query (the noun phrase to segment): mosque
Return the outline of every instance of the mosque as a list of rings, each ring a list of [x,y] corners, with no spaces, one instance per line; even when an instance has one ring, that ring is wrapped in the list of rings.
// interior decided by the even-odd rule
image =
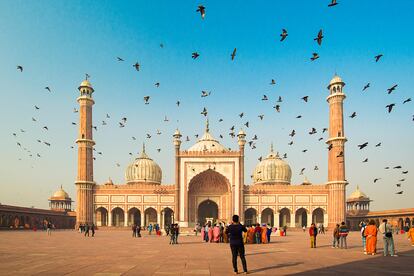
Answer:
[[[76,142],[78,146],[78,170],[76,182],[77,192],[77,225],[85,223],[111,227],[121,227],[137,224],[142,226],[157,223],[162,227],[173,222],[178,223],[182,227],[193,227],[197,222],[204,223],[209,220],[230,222],[233,214],[238,214],[244,224],[258,223],[268,223],[277,227],[295,227],[310,226],[312,221],[332,228],[336,223],[346,220],[346,204],[345,197],[347,182],[345,176],[345,156],[344,145],[347,140],[344,134],[343,115],[343,102],[346,96],[343,91],[345,84],[340,77],[334,76],[328,86],[329,93],[327,99],[329,106],[329,137],[326,143],[328,147],[328,182],[316,184],[305,181],[295,185],[291,184],[292,171],[288,163],[281,158],[272,148],[266,158],[259,162],[253,170],[252,184],[246,184],[244,179],[245,171],[244,159],[245,155],[246,133],[241,129],[237,136],[238,150],[230,150],[212,136],[207,122],[203,136],[193,145],[185,150],[181,148],[181,134],[177,128],[171,139],[175,150],[175,179],[173,184],[162,184],[162,171],[159,165],[147,155],[144,147],[140,155],[126,168],[124,184],[115,184],[110,180],[105,183],[95,183],[93,175],[93,147],[95,143],[92,136],[92,108],[94,101],[92,95],[94,90],[89,80],[84,80],[79,87],[80,95],[77,99],[80,106],[79,111],[80,120],[78,138]]]

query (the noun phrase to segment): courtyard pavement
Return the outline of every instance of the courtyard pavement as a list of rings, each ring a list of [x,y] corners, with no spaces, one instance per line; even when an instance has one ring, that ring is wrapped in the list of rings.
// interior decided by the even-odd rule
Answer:
[[[95,237],[85,237],[74,230],[54,231],[50,237],[44,231],[0,231],[0,275],[150,275],[232,275],[231,255],[228,244],[208,244],[201,242],[200,236],[179,236],[179,245],[168,245],[168,237],[149,236],[145,234],[142,238],[131,238],[131,231],[118,231],[98,230]],[[271,244],[255,245],[246,245],[246,255],[248,268],[252,275],[329,275],[414,275],[414,248],[404,235],[395,235],[395,242],[399,257],[382,257],[382,239],[378,241],[379,254],[375,256],[367,256],[363,254],[359,232],[351,232],[348,238],[348,249],[331,249],[331,232],[318,236],[318,248],[310,249],[308,233],[298,232],[288,232],[288,237],[272,237]],[[242,271],[239,259],[239,271]]]

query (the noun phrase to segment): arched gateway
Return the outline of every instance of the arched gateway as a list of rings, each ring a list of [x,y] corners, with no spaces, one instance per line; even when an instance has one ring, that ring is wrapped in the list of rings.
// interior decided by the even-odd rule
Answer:
[[[224,176],[212,169],[208,169],[193,177],[189,184],[188,198],[189,200],[189,220],[190,226],[194,226],[197,222],[203,224],[210,220],[214,223],[217,221],[227,221],[227,219],[230,215],[230,211],[231,197],[229,181]]]

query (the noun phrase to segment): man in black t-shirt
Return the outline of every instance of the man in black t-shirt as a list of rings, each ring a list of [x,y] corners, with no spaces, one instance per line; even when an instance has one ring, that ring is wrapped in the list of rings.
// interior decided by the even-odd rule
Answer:
[[[232,253],[232,258],[233,268],[236,275],[238,273],[237,262],[237,255],[239,255],[242,262],[243,267],[243,271],[247,274],[247,266],[245,256],[245,252],[243,240],[242,232],[247,232],[247,230],[245,226],[240,224],[239,221],[239,216],[235,214],[232,218],[232,224],[227,227],[226,232],[228,234],[230,242],[230,246]]]

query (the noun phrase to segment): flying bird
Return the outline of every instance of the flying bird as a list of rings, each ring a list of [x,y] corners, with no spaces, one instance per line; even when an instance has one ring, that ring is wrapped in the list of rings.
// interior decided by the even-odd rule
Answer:
[[[195,11],[198,12],[199,12],[201,16],[202,19],[206,18],[205,17],[205,7],[203,5],[199,5],[197,10]]]
[[[393,104],[386,105],[387,110],[388,108],[388,113],[391,113],[392,110],[395,105],[395,103],[391,103]]]
[[[317,41],[318,45],[321,45],[323,37],[324,37],[323,34],[322,28],[318,33],[317,37],[313,39],[316,41]]]
[[[134,65],[131,65],[137,70],[135,71],[139,71],[140,67],[140,65],[137,61]]]
[[[21,65],[17,65],[17,70],[20,70],[21,73],[23,71],[23,67]]]
[[[199,54],[197,52],[193,52],[192,54],[192,58],[195,59],[199,57]]]
[[[211,91],[209,92],[205,91],[201,91],[201,97],[206,97],[210,95],[211,95]]]
[[[375,183],[382,178],[375,178],[374,180],[374,184]]]
[[[262,99],[260,100],[264,101],[267,101],[268,99],[267,95],[263,95]]]
[[[293,129],[289,135],[290,136],[292,137],[295,136],[296,133],[294,129]]]
[[[395,90],[398,85],[396,84],[394,85],[390,88],[387,89],[388,93],[389,94],[390,94]]]
[[[411,98],[409,98],[405,100],[404,99],[403,104],[410,102],[411,102]]]
[[[383,55],[384,54],[379,54],[374,57],[375,58],[375,62],[378,62]]]
[[[264,116],[263,114],[257,116],[261,119],[259,120],[263,120]]]
[[[327,5],[329,6],[327,7],[332,7],[337,5],[338,4],[336,0],[331,0],[331,3]]]
[[[235,58],[237,49],[235,47],[231,55],[231,60],[233,61]]]
[[[286,29],[282,29],[282,33],[280,35],[281,38],[280,41],[284,41],[288,35],[288,33]]]
[[[270,85],[275,85],[276,83],[277,82],[273,79],[271,79]]]
[[[310,57],[311,61],[314,61],[319,58],[319,57],[318,53],[313,53],[311,59]]]
[[[364,163],[368,162],[368,158],[367,158],[362,161]]]
[[[278,103],[282,102],[282,98],[283,97],[279,96],[277,102],[280,102]]]
[[[356,112],[354,112],[348,117],[353,118],[355,118],[357,116]]]
[[[150,96],[144,96],[144,99],[143,97],[145,104],[149,104],[149,102]]]
[[[308,97],[310,96],[305,96],[300,99],[305,100],[303,101],[308,102]]]
[[[201,113],[199,113],[205,116],[207,116],[208,112],[206,108],[204,107]]]
[[[362,91],[364,91],[370,87],[370,83],[367,83],[364,87]]]
[[[375,147],[380,147],[381,146],[381,142],[377,144],[376,143]]]
[[[365,143],[358,145],[358,146],[360,150],[364,148],[368,145],[368,142],[365,142]]]
[[[408,174],[408,171],[402,171],[402,174]]]
[[[154,84],[158,89],[160,85],[160,83],[159,82],[158,82]]]
[[[400,191],[395,194],[401,194],[399,195],[403,194],[403,191]]]
[[[36,106],[34,106],[36,110],[37,110],[41,109],[35,105]]]
[[[275,108],[276,111],[279,112],[280,112],[280,105],[276,105],[272,107]]]
[[[125,60],[120,57],[117,57],[117,60],[120,62]]]

